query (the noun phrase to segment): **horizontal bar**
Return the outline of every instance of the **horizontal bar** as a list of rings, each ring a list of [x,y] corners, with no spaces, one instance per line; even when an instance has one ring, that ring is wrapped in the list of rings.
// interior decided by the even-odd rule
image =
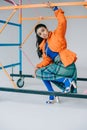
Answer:
[[[12,22],[8,22],[7,24],[16,26],[20,26],[20,24],[17,24]],[[2,20],[0,20],[0,23],[6,23],[6,21]]]
[[[34,78],[34,76],[33,75],[29,75],[21,74],[23,75],[17,74],[10,74],[10,76],[18,77],[22,76],[20,77],[30,77]],[[78,81],[87,81],[87,78],[77,78]]]
[[[13,43],[15,44],[3,43],[4,44],[0,43],[0,46],[7,46],[5,47],[10,46],[19,46],[20,44]]]
[[[18,74],[10,74],[10,76],[14,77],[12,76],[17,77],[23,77],[26,78],[24,77],[34,78],[34,76],[33,75],[29,75],[21,74],[22,75]]]
[[[28,18],[24,17],[26,18],[22,18],[22,20],[40,20],[40,17],[34,17]],[[66,16],[67,19],[73,18],[77,19],[75,18],[87,18],[87,16]],[[55,16],[47,16],[43,17],[42,15],[43,18],[41,20],[53,19],[57,19],[56,18]]]
[[[82,19],[87,18],[87,14],[86,16],[66,16],[67,19],[74,18],[74,19],[79,18],[77,19],[82,18],[80,19],[84,18]]]
[[[87,78],[77,78],[78,81],[87,81]]]
[[[78,98],[87,99],[87,95],[81,94],[75,94],[69,93],[55,92],[57,91],[53,92],[43,91],[39,90],[41,91],[37,90],[32,90],[18,89],[10,88],[0,87],[0,91],[8,92],[12,92],[21,93],[32,94],[45,95],[49,95],[60,96],[65,97]]]
[[[26,4],[28,5],[24,5],[12,6],[0,6],[0,10],[6,10],[15,9],[28,8],[35,8],[48,7],[46,4]],[[87,2],[62,2],[58,3],[51,3],[51,6],[79,6],[84,5],[82,6],[87,6]]]
[[[20,65],[20,63],[15,63],[14,64],[10,64],[2,67],[7,68],[15,66]],[[0,67],[1,70],[3,68],[1,67]]]

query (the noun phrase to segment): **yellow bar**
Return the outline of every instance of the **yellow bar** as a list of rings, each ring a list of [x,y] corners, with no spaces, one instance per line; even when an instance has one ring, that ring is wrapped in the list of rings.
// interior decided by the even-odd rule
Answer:
[[[7,10],[14,9],[27,8],[36,8],[47,7],[47,5],[45,4],[27,4],[29,5],[25,5],[11,6],[2,6],[1,5],[0,10]],[[87,2],[62,2],[58,3],[51,3],[51,6],[79,6],[84,5],[82,6],[87,6]]]
[[[22,43],[20,47],[21,48],[27,40],[31,34],[32,34],[34,30],[36,25],[40,23],[41,19],[39,17],[39,20],[35,25],[33,28],[26,37]]]
[[[76,19],[77,18],[81,18],[82,19],[87,18],[87,16],[66,16],[67,19],[72,18]]]
[[[4,24],[0,30],[0,33],[4,30],[6,26],[12,17],[13,17],[17,10],[13,10],[13,11],[6,21],[6,23]]]
[[[22,8],[20,8],[19,11],[19,23],[22,24]],[[22,0],[19,0],[19,5],[22,5]]]
[[[44,20],[56,19],[56,17],[54,16],[46,16],[41,19]],[[72,18],[87,18],[87,16],[66,16],[67,19]],[[32,17],[28,18],[24,17],[26,18],[22,18],[22,20],[39,20],[39,17]]]
[[[2,67],[2,71],[3,70],[5,74],[8,78],[14,87],[14,88],[18,88],[17,87],[15,83],[10,76],[6,70],[0,62],[0,67]]]
[[[29,17],[25,18],[27,17],[21,19],[24,20],[39,20],[40,17],[33,17],[27,18]],[[53,19],[57,18],[54,16],[45,16],[43,17],[42,15],[43,19],[41,20]]]
[[[87,2],[87,0],[83,0],[86,2]],[[87,8],[87,5],[84,7]]]

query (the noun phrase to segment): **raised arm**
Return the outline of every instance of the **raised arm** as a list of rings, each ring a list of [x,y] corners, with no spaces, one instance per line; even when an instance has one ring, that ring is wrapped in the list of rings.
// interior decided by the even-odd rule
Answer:
[[[56,34],[60,34],[61,36],[65,36],[66,31],[67,23],[64,13],[65,12],[61,9],[58,9],[58,7],[54,7],[54,9],[53,7],[54,13],[58,21],[58,25],[57,28],[56,28],[54,33]]]
[[[47,2],[47,4],[46,2],[47,6],[53,10],[56,17],[58,21],[58,25],[54,32],[54,33],[58,35],[59,33],[59,35],[64,37],[66,32],[67,22],[65,17],[64,12],[60,7],[60,9],[56,6],[52,7],[51,4],[51,2]]]

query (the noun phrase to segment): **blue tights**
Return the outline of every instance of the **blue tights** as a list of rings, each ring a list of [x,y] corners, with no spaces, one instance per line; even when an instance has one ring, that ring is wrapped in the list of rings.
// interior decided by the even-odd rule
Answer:
[[[58,82],[63,82],[65,87],[65,88],[70,86],[70,83],[71,79],[65,78],[61,78],[56,80]],[[44,83],[48,90],[49,91],[53,92],[54,91],[52,87],[51,82],[48,80],[43,80]],[[50,100],[53,100],[54,98],[53,94],[52,96],[51,94],[49,97]]]
[[[49,80],[43,80],[44,83],[48,90],[49,91],[53,92],[54,91],[51,84]],[[49,97],[50,100],[53,100],[54,98],[53,94],[52,96],[51,94]]]

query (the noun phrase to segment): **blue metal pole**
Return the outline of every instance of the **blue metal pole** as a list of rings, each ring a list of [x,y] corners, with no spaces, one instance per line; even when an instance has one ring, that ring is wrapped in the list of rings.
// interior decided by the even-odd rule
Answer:
[[[22,74],[22,50],[23,49],[19,48],[19,61],[20,63],[19,68],[19,72],[21,76]],[[22,40],[22,24],[20,24],[19,31],[19,42],[21,46]]]
[[[15,26],[19,26],[21,25],[16,23],[10,22],[7,23],[7,24]],[[6,23],[6,21],[2,20],[0,20],[0,23]]]
[[[20,9],[19,12],[19,20],[20,26],[19,33],[20,37],[19,35],[19,42],[21,46],[22,42],[22,9]],[[19,55],[20,65],[20,69],[19,67],[20,72],[19,72],[21,76],[22,74],[22,50],[23,49],[19,48]],[[22,0],[19,0],[19,5],[22,5]]]

